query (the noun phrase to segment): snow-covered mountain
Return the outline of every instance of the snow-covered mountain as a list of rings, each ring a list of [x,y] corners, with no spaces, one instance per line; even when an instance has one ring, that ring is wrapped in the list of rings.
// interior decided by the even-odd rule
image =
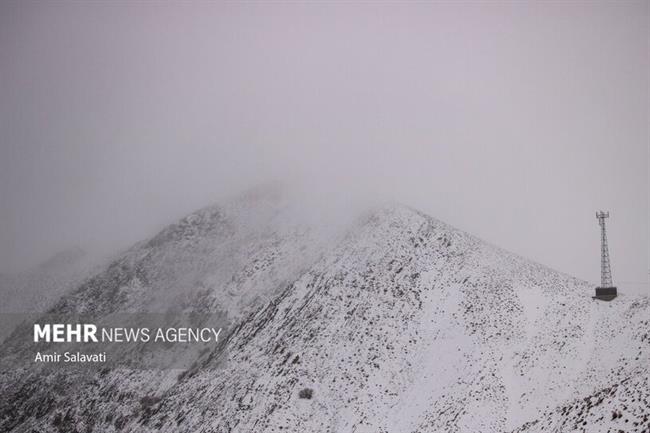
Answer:
[[[224,314],[230,323],[218,347],[197,357],[192,368],[184,371],[107,369],[70,373],[63,370],[15,369],[0,372],[0,431],[329,432],[406,432],[607,431],[612,428],[641,432],[650,429],[648,398],[650,301],[623,295],[609,303],[592,300],[593,286],[507,252],[405,206],[384,206],[324,232],[319,214],[308,213],[276,190],[263,190],[193,214],[137,245],[55,304],[51,313],[85,312],[101,316],[124,311],[198,311]]]

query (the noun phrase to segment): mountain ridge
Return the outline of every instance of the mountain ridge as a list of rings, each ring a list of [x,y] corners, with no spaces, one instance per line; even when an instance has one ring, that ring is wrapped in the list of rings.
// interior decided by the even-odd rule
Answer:
[[[261,197],[204,209],[163,230],[149,240],[138,243],[97,277],[104,285],[83,286],[56,306],[58,313],[97,306],[99,312],[178,302],[190,309],[201,307],[226,311],[232,323],[218,347],[196,359],[194,368],[186,371],[110,371],[83,378],[61,375],[40,376],[30,371],[1,374],[0,428],[53,430],[58,425],[96,431],[338,431],[396,432],[467,431],[501,432],[517,429],[555,407],[617,382],[636,371],[647,374],[648,351],[613,342],[598,333],[596,323],[613,314],[609,324],[625,343],[641,341],[638,333],[650,311],[646,302],[632,312],[633,299],[623,296],[608,305],[590,299],[593,286],[501,249],[406,206],[383,206],[324,239],[305,224],[295,222],[296,207],[285,203],[281,195]],[[38,392],[44,380],[72,387],[69,395]],[[26,408],[45,405],[48,409],[38,417],[27,415]],[[593,349],[613,351],[612,359],[598,359]],[[183,293],[172,290],[183,282]]]

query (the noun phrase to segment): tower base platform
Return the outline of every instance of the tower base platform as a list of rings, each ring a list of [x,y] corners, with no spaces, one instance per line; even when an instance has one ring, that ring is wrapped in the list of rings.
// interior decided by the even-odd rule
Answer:
[[[598,287],[595,289],[596,293],[592,298],[595,299],[607,301],[610,301],[617,297],[617,287]]]

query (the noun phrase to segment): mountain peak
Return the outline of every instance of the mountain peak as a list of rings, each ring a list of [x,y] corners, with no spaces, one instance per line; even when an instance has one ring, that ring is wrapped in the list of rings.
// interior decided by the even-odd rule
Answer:
[[[497,248],[408,206],[391,203],[358,212],[343,205],[326,206],[318,196],[301,202],[274,190],[254,192],[193,213],[132,248],[58,301],[51,313],[91,313],[101,318],[117,312],[198,311],[228,317],[223,342],[194,360],[194,367],[170,381],[168,371],[109,371],[104,375],[68,376],[28,370],[0,376],[1,429],[46,430],[60,419],[59,408],[67,407],[65,416],[76,426],[92,424],[99,430],[194,432],[208,425],[219,431],[280,431],[503,432],[531,424],[550,407],[576,407],[575,402],[637,375],[642,384],[647,380],[650,348],[646,343],[650,311],[649,303],[616,301],[607,305],[591,300],[591,285]],[[23,416],[33,407],[45,407],[39,416]],[[114,398],[115,389],[129,389],[128,397]],[[99,402],[90,411],[83,402]],[[142,401],[157,402],[144,410]],[[65,395],[55,394],[59,387],[67,390]],[[23,391],[36,386],[40,393]],[[334,220],[331,231],[322,228]]]

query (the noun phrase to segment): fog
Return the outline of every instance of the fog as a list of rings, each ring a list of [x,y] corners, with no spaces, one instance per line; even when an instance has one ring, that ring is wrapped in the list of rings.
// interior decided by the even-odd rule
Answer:
[[[189,212],[270,180],[302,184],[324,202],[336,197],[376,196],[405,203],[495,244],[559,270],[593,282],[599,282],[599,232],[595,210],[609,209],[608,229],[614,282],[626,290],[648,293],[648,269],[649,7],[647,2],[485,2],[396,4],[345,3],[126,3],[3,2],[0,6],[0,272],[21,271],[72,245],[107,254],[123,249]]]

